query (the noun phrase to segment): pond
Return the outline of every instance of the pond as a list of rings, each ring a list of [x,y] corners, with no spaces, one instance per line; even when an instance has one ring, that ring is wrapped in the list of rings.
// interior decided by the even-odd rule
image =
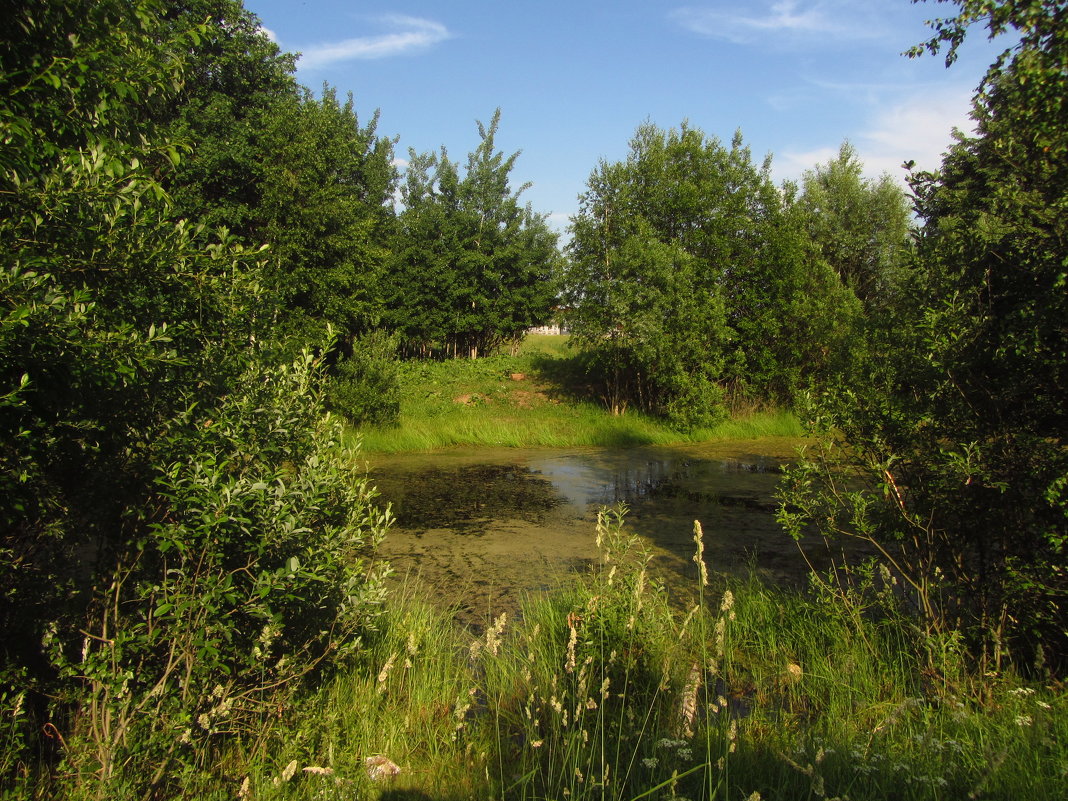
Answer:
[[[752,568],[778,584],[803,582],[808,569],[796,545],[775,523],[775,490],[784,465],[794,453],[797,441],[762,440],[672,447],[544,449],[459,449],[427,453],[373,456],[370,477],[397,518],[380,551],[395,566],[395,580],[426,588],[434,600],[456,609],[459,620],[476,623],[499,613],[516,609],[523,595],[555,587],[574,571],[585,571],[596,563],[595,526],[599,508],[625,502],[627,527],[644,540],[665,583],[692,583],[695,576],[693,522],[700,519],[705,533],[705,561],[711,570],[744,574]]]

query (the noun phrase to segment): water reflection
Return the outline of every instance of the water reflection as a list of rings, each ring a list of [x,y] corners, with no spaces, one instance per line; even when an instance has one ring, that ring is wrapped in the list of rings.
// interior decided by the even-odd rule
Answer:
[[[398,521],[382,549],[399,573],[428,586],[437,599],[460,608],[460,617],[473,621],[515,606],[523,594],[557,585],[570,572],[595,563],[594,528],[598,508],[623,502],[629,507],[628,526],[645,540],[657,565],[670,580],[692,580],[692,521],[700,519],[706,532],[706,559],[713,569],[739,572],[755,566],[777,582],[797,581],[805,569],[795,547],[774,522],[774,491],[791,443],[776,442],[777,452],[744,447],[533,450],[511,449],[457,450],[376,458],[371,475],[384,499],[392,503]]]

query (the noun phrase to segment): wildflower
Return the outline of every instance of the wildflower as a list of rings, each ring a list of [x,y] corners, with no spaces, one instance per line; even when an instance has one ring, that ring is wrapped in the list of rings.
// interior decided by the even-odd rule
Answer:
[[[540,740],[536,740],[531,743],[531,747],[536,749],[542,747],[543,743],[543,740],[539,739]]]
[[[377,680],[379,685],[378,690],[380,692],[384,692],[385,688],[384,684],[385,684],[392,669],[396,658],[396,654],[391,653],[379,674],[378,675]]]
[[[680,714],[681,730],[684,735],[688,737],[693,736],[692,725],[697,711],[697,696],[701,681],[701,674],[699,664],[695,661],[692,666],[680,700]]]
[[[639,574],[634,590],[634,596],[636,603],[636,610],[640,611],[643,604],[643,597],[646,580],[646,569],[643,567]]]
[[[803,673],[802,668],[798,665],[794,663],[789,663],[786,669],[787,679],[789,683],[795,683],[801,680]]]
[[[1034,688],[1028,687],[1019,687],[1013,689],[1009,691],[1010,694],[1020,696],[1028,696],[1034,694],[1035,692]]]
[[[732,592],[728,588],[724,593],[721,605],[721,612],[727,612],[731,610],[734,604],[734,597]]]
[[[656,768],[658,764],[658,759],[654,757],[643,758],[642,762],[643,766],[651,770]]]
[[[493,655],[496,656],[500,645],[500,635],[503,631],[507,620],[507,613],[502,613],[497,619],[494,624],[487,628],[485,648]]]
[[[1023,727],[1030,726],[1033,721],[1032,717],[1029,715],[1020,715],[1015,718],[1015,722],[1017,726]]]
[[[395,776],[401,772],[401,768],[392,761],[384,756],[380,755],[374,755],[366,758],[364,761],[368,774],[372,781],[377,781]]]
[[[302,768],[302,772],[313,775],[325,775],[323,776],[333,775],[334,772],[332,768],[316,766],[307,766]]]
[[[283,782],[287,782],[295,775],[298,764],[296,760],[292,760],[283,770],[281,774],[281,779]]]
[[[1040,708],[1047,710],[1052,709],[1050,704],[1040,700],[1037,700],[1036,703]]]
[[[696,520],[694,522],[694,539],[697,549],[693,561],[697,564],[702,587],[709,584],[707,569],[703,559],[704,548],[703,539],[703,531],[700,522]]]
[[[567,654],[566,669],[568,673],[573,673],[576,665],[576,654],[575,654],[577,643],[577,629],[569,625],[569,639],[567,649]]]

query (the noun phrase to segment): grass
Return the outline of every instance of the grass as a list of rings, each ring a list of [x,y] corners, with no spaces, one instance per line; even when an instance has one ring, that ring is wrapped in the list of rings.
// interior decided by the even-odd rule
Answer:
[[[869,592],[817,582],[808,593],[771,588],[756,578],[730,579],[706,573],[701,530],[695,525],[695,560],[700,566],[690,597],[669,599],[653,573],[641,541],[627,532],[620,513],[608,512],[597,523],[600,564],[557,592],[530,598],[516,620],[503,615],[480,632],[453,627],[451,615],[403,592],[393,598],[384,620],[358,662],[301,696],[285,716],[271,716],[255,738],[225,738],[199,769],[172,777],[167,797],[193,799],[364,799],[390,801],[641,799],[826,799],[928,801],[956,799],[1040,799],[1061,797],[1068,775],[1068,696],[1060,683],[1025,682],[1014,674],[980,675],[953,638],[924,639],[899,607],[900,593],[874,569],[859,578]],[[69,796],[131,798],[122,773],[106,786],[69,787]],[[5,799],[49,797],[25,783],[1,793]]]
[[[778,411],[751,413],[728,420],[716,428],[682,432],[635,410],[620,416],[610,415],[600,403],[590,399],[594,394],[572,352],[567,349],[566,336],[528,336],[518,356],[499,355],[476,360],[422,361],[405,362],[401,366],[401,411],[399,425],[392,427],[366,427],[358,431],[365,453],[417,451],[464,445],[510,447],[635,446],[779,436],[801,437],[801,426],[792,414]]]
[[[808,593],[779,591],[758,581],[713,578],[682,605],[669,602],[651,571],[640,543],[610,514],[602,518],[597,531],[603,557],[598,569],[558,592],[530,599],[517,621],[503,616],[480,633],[451,628],[448,616],[408,596],[396,602],[364,665],[340,676],[304,704],[302,714],[259,755],[231,749],[223,772],[245,783],[249,799],[503,799],[863,799],[1058,798],[1068,778],[1068,699],[1060,685],[1027,684],[1014,675],[975,676],[966,655],[947,643],[921,642],[906,617],[894,612],[891,594],[864,598],[825,585]],[[370,780],[367,757],[385,758],[400,769],[395,777]],[[876,614],[879,597],[889,605]]]

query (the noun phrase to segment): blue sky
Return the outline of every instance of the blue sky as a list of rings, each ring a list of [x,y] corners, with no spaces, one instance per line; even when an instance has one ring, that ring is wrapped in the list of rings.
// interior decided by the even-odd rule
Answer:
[[[497,145],[508,153],[523,150],[512,176],[515,184],[534,183],[523,197],[561,229],[578,207],[577,197],[599,159],[623,159],[634,128],[647,119],[665,128],[685,120],[726,142],[738,128],[758,159],[771,152],[776,179],[792,179],[833,155],[844,138],[859,150],[870,176],[886,172],[900,178],[902,161],[913,158],[921,168],[936,168],[954,126],[970,128],[967,115],[971,94],[1001,43],[987,43],[984,31],[976,30],[949,71],[941,57],[905,58],[901,52],[927,37],[926,18],[949,15],[956,6],[932,2],[914,5],[905,0],[523,0],[427,0],[364,2],[349,0],[245,0],[283,49],[302,52],[297,78],[316,91],[325,82],[354,95],[361,119],[381,110],[379,133],[400,137],[396,155],[445,147],[461,162],[478,141],[475,120],[488,121],[498,106],[503,110]]]

